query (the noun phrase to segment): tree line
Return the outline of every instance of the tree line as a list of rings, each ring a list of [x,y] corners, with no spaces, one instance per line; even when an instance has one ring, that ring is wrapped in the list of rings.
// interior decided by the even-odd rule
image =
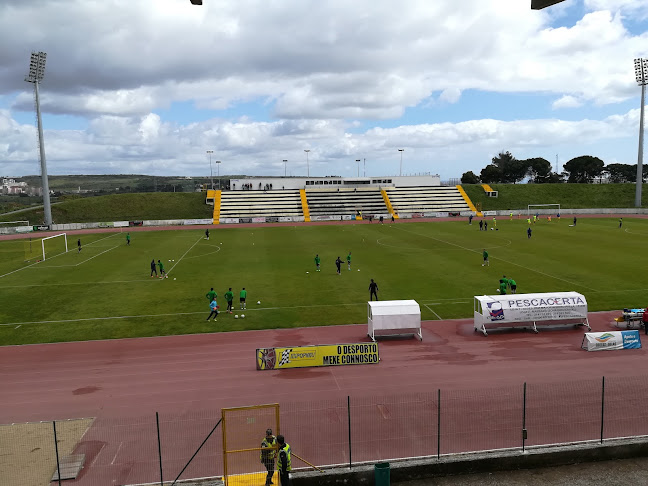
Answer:
[[[563,165],[563,172],[559,173],[552,171],[551,163],[543,158],[533,158],[521,160],[516,159],[509,151],[500,153],[492,159],[490,164],[483,168],[478,176],[471,171],[463,173],[460,181],[465,184],[492,183],[511,183],[515,184],[526,179],[530,183],[591,183],[595,180],[606,176],[610,182],[617,183],[636,182],[637,164],[610,164],[606,166],[604,162],[597,157],[586,155],[573,158]],[[644,171],[643,182],[648,181],[648,174]]]

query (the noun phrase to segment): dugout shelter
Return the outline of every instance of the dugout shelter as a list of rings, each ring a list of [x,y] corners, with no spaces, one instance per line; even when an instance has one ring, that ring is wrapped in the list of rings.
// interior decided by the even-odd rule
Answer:
[[[548,328],[584,326],[591,330],[587,315],[587,301],[583,295],[575,292],[555,292],[553,293],[517,294],[503,295],[486,295],[474,297],[474,329],[488,336],[488,330],[517,329],[530,329],[537,333],[539,328]]]
[[[414,300],[393,300],[391,301],[368,301],[368,335],[374,342],[378,336],[412,335],[422,340],[420,305]]]

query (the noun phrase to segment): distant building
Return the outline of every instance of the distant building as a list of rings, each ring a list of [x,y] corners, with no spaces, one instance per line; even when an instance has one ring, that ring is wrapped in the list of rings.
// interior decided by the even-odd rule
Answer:
[[[28,186],[26,182],[16,182],[16,180],[11,178],[2,178],[2,184],[0,187],[0,193],[3,194],[13,195],[18,194],[27,193],[28,189]]]

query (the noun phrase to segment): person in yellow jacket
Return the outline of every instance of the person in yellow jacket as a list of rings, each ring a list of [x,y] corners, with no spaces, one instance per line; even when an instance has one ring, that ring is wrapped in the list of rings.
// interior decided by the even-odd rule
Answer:
[[[275,470],[275,460],[277,452],[277,442],[276,438],[272,433],[272,429],[266,429],[266,435],[261,444],[261,453],[260,458],[267,471],[267,475],[265,483],[266,486],[273,484],[272,478]]]
[[[290,472],[291,470],[291,449],[289,445],[285,443],[284,436],[280,434],[276,437],[277,441],[279,450],[279,459],[278,464],[280,479],[281,486],[291,486]]]

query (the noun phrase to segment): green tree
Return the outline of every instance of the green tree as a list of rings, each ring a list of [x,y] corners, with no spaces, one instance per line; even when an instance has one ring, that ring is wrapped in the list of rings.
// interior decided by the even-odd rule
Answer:
[[[594,178],[600,176],[604,169],[604,162],[599,158],[591,156],[579,156],[568,161],[564,166],[565,171],[569,174],[567,183],[591,183]]]
[[[531,158],[524,161],[528,168],[527,174],[530,178],[530,182],[537,183],[545,183],[552,182],[552,178],[551,163],[543,158]]]
[[[480,175],[481,182],[489,184],[492,183],[497,183],[502,182],[502,170],[493,164],[490,164],[481,170]]]
[[[500,152],[497,156],[492,158],[492,165],[500,169],[501,173],[500,180],[495,182],[512,183],[514,184],[522,180],[526,175],[528,168],[524,161],[521,161],[515,158],[510,152],[506,151],[507,152]]]
[[[480,180],[478,176],[471,171],[469,171],[462,174],[461,181],[462,184],[476,184],[480,183]]]
[[[636,175],[637,165],[619,164],[608,164],[605,168],[605,172],[609,173],[610,182],[616,183],[635,182],[636,180]]]

